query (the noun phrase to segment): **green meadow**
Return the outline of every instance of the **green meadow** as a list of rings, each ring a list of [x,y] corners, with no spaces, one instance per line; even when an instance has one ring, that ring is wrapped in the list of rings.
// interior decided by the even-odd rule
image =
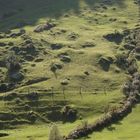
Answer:
[[[0,93],[0,125],[4,123],[5,128],[0,129],[0,133],[5,133],[9,136],[0,137],[0,140],[47,140],[49,136],[51,126],[56,123],[62,135],[68,135],[74,129],[81,126],[84,121],[92,123],[104,114],[106,109],[120,106],[124,96],[122,93],[122,86],[129,76],[127,72],[116,65],[116,59],[119,54],[127,52],[123,46],[125,43],[124,39],[116,40],[108,40],[105,36],[116,33],[123,34],[123,31],[130,30],[137,26],[139,17],[139,5],[133,0],[111,0],[107,1],[103,0],[12,0],[0,0]],[[84,139],[89,140],[139,140],[139,125],[140,107],[138,104],[129,115],[123,120],[99,132],[95,132]],[[12,71],[12,77],[8,72],[7,64],[5,67],[5,60],[12,55],[13,55],[20,64],[20,69],[16,70],[17,74]],[[65,106],[70,106],[71,109],[76,110],[77,116],[74,121],[68,121],[64,122],[60,116]],[[38,32],[34,31],[38,26],[50,23],[55,26],[49,29]],[[37,116],[34,124],[29,124],[27,116],[32,112]],[[27,97],[31,93],[37,93],[38,98],[34,100]],[[11,83],[15,85],[11,87],[6,86]],[[3,90],[3,84],[6,89]],[[6,96],[10,98],[5,100]],[[20,31],[24,31],[23,35]]]

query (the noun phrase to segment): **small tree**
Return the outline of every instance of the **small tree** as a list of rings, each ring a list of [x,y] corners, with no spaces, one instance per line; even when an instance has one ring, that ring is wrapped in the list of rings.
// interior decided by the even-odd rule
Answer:
[[[59,131],[56,125],[53,125],[50,131],[49,138],[49,140],[63,140],[63,137],[61,136]]]
[[[61,82],[63,95],[64,97],[64,99],[66,99],[65,94],[66,87],[69,83],[67,79],[66,79]]]
[[[56,73],[58,68],[57,65],[56,66],[53,62],[50,67],[50,70],[54,73],[55,77],[56,79],[57,77],[57,73]]]

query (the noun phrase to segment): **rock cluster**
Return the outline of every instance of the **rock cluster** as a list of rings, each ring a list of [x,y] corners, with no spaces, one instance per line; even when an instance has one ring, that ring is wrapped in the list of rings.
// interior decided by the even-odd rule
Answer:
[[[42,32],[46,30],[50,30],[52,28],[56,26],[56,24],[48,22],[46,24],[42,24],[37,26],[34,30],[34,32],[38,33]]]

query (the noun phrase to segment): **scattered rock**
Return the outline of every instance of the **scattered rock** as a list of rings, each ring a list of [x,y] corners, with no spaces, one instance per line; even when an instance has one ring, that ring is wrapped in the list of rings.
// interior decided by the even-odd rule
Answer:
[[[65,55],[61,55],[60,58],[60,60],[66,63],[72,62],[71,61],[71,60],[70,56]]]
[[[62,113],[63,120],[64,122],[67,121],[71,121],[69,122],[73,121],[72,122],[76,120],[77,118],[77,110],[72,107],[67,105],[68,106],[64,106],[62,109],[61,113]]]
[[[84,48],[88,48],[95,47],[97,45],[95,43],[91,42],[86,42],[81,46]]]
[[[135,45],[131,44],[125,44],[124,47],[125,49],[132,50],[135,48]]]
[[[69,84],[69,83],[68,79],[65,79],[61,81],[61,85],[65,86]]]
[[[16,46],[14,46],[10,48],[10,50],[15,52],[15,54],[18,54],[20,50],[20,48]]]
[[[118,20],[115,18],[110,18],[109,21],[114,22]]]
[[[0,34],[0,39],[6,38],[5,37],[5,35],[4,34]]]
[[[125,53],[118,53],[116,56],[116,61],[115,62],[118,67],[122,69],[126,69],[128,65],[127,56]]]
[[[136,53],[135,57],[136,57],[137,60],[140,60],[140,54]]]
[[[0,42],[0,47],[3,47],[7,45],[6,43],[2,42]]]
[[[37,58],[36,60],[35,58],[35,62],[41,62],[45,59],[41,58]]]
[[[79,35],[73,32],[69,34],[67,38],[69,39],[67,40],[72,40],[72,41],[77,39],[79,36]]]
[[[10,101],[16,99],[18,97],[17,93],[14,92],[12,93],[7,94],[4,98],[4,100]]]
[[[28,53],[34,53],[36,50],[35,46],[31,43],[30,44],[24,45],[20,48],[22,51],[26,51]]]
[[[9,84],[4,83],[0,84],[0,92],[2,92],[7,91],[8,87],[8,85]]]
[[[113,7],[112,10],[115,11],[116,9],[116,7]]]
[[[12,42],[8,42],[9,47],[10,46],[14,46],[14,43]]]
[[[64,55],[68,56],[68,53],[67,52],[63,52],[59,54],[58,53],[58,57],[62,57],[60,56]]]
[[[51,64],[51,69],[50,67],[51,71],[55,72],[57,70],[62,69],[63,65],[62,67],[62,64],[58,63],[55,63]]]
[[[46,24],[42,24],[37,26],[34,31],[34,32],[38,33],[42,32],[46,30],[50,30],[52,28],[56,26],[56,24],[47,22]]]
[[[71,15],[65,14],[64,13],[64,17],[66,17],[66,18],[70,16]]]
[[[35,67],[37,65],[35,64],[31,64],[32,67]]]
[[[136,47],[135,49],[137,53],[140,53],[140,47]]]
[[[106,10],[108,9],[108,7],[104,5],[102,5],[102,8]]]
[[[18,81],[22,81],[24,78],[24,77],[23,73],[19,72],[16,72],[9,75],[11,81],[18,82]]]
[[[8,36],[14,38],[15,38],[20,36],[24,34],[25,34],[26,31],[24,29],[20,29],[18,32],[12,33]]]
[[[103,70],[108,71],[110,67],[111,62],[112,64],[112,60],[110,60],[110,58],[101,57],[98,62],[102,68]]]
[[[30,111],[27,116],[27,119],[33,124],[36,122],[37,118],[37,117],[33,111]]]
[[[86,75],[90,75],[88,71],[85,71],[84,74]]]
[[[56,50],[61,49],[64,45],[60,43],[53,43],[55,44],[51,44],[51,48],[52,50]]]
[[[116,67],[115,70],[116,73],[120,73],[121,70],[120,69]]]
[[[27,94],[27,98],[30,100],[38,100],[39,96],[37,92],[32,92]]]
[[[4,60],[0,60],[0,67],[5,67],[5,61]]]
[[[108,34],[103,36],[104,38],[111,42],[115,42],[116,44],[120,44],[122,42],[124,35],[116,31],[115,33]]]
[[[0,137],[5,137],[10,135],[6,133],[0,133]]]
[[[28,61],[33,61],[34,59],[35,58],[31,55],[26,55],[25,54],[24,59]]]

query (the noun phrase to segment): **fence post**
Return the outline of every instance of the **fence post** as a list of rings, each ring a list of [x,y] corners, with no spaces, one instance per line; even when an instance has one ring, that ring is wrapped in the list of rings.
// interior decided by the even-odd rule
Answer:
[[[64,99],[65,100],[66,99],[65,94],[65,86],[62,86],[62,91]]]
[[[106,87],[104,85],[104,93],[106,96]]]
[[[51,90],[52,102],[54,102],[54,87],[51,87]]]
[[[81,97],[82,98],[83,98],[82,93],[82,87],[80,85],[79,93]]]

